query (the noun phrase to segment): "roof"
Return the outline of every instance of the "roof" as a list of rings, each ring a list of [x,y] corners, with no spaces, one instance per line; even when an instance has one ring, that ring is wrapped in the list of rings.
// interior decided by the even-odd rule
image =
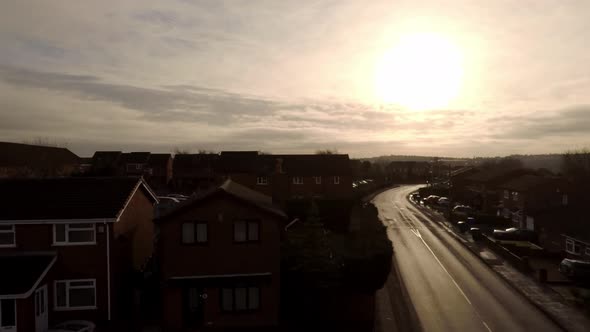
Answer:
[[[533,174],[535,171],[528,169],[524,169],[484,169],[474,174],[467,176],[466,179],[473,182],[486,183],[500,183],[512,178],[526,174]]]
[[[0,275],[0,298],[26,298],[32,293],[55,262],[56,258],[56,253],[29,253],[25,252],[21,253],[0,255],[0,266],[5,267]]]
[[[0,167],[20,167],[27,166],[36,168],[53,167],[57,167],[70,164],[77,164],[79,161],[79,157],[66,148],[34,145],[6,142],[0,142]]]
[[[123,153],[121,156],[120,162],[123,164],[133,163],[134,164],[143,164],[147,163],[150,158],[150,152],[131,152],[129,153]]]
[[[151,154],[148,161],[148,165],[152,167],[165,167],[168,165],[168,161],[172,158],[171,154],[167,153],[163,153],[161,154]]]
[[[167,219],[172,216],[191,207],[195,206],[202,203],[207,199],[215,195],[225,194],[235,198],[281,218],[288,218],[284,211],[272,203],[272,198],[268,196],[239,184],[230,180],[226,180],[221,186],[201,195],[195,196],[179,204],[173,209],[158,218],[159,221]]]
[[[222,151],[215,167],[218,172],[227,174],[232,173],[268,174],[274,170],[275,166],[275,160],[274,156],[261,154],[260,155],[255,151]]]
[[[116,221],[125,208],[128,201],[138,188],[142,189],[147,197],[157,203],[157,198],[142,178],[132,177],[66,177],[64,178],[21,179],[0,180],[0,201],[2,205],[0,212],[0,222],[12,222],[84,219],[104,219],[108,221]]]
[[[564,179],[556,177],[547,177],[529,174],[526,174],[521,176],[513,178],[510,180],[502,184],[501,187],[513,190],[525,192],[531,190],[538,188],[547,187],[552,187],[563,190],[567,185]]]
[[[316,176],[325,175],[329,176],[334,175],[351,175],[352,171],[348,154],[319,154],[303,155],[270,155],[275,159],[283,159],[283,171],[293,176]]]
[[[200,169],[212,169],[215,165],[216,161],[219,159],[219,155],[215,154],[176,154],[174,157],[174,163],[173,167],[176,174],[176,171],[181,169],[185,170]]]
[[[104,168],[115,167],[121,156],[123,152],[119,151],[96,151],[92,158],[92,165],[97,168]]]

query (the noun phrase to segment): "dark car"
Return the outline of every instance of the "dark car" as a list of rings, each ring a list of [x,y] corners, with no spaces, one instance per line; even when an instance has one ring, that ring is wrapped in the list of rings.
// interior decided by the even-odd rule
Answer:
[[[590,281],[590,262],[586,261],[577,260],[569,259],[564,259],[559,266],[559,272],[564,275],[573,280],[586,281]]]
[[[522,229],[514,228],[509,228],[505,230],[493,230],[493,237],[498,240],[511,241],[525,241],[536,242],[536,234],[534,231]]]

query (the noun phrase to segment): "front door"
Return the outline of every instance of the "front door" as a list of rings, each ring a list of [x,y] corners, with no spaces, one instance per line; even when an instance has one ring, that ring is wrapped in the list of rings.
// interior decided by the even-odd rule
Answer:
[[[183,294],[183,315],[184,323],[186,327],[199,327],[203,325],[204,319],[204,300],[206,296],[202,288],[193,287],[189,287],[184,289]]]
[[[17,325],[16,318],[16,299],[0,299],[0,332],[16,332],[17,330],[16,323]]]
[[[47,289],[47,285],[44,285],[36,290],[34,296],[35,306],[35,322],[36,332],[46,332],[48,329],[48,316]]]

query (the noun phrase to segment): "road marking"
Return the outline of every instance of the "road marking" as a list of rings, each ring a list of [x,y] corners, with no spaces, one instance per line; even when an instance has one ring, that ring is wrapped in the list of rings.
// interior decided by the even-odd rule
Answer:
[[[483,325],[484,325],[489,332],[492,332],[491,328],[488,326],[486,322],[482,320]]]

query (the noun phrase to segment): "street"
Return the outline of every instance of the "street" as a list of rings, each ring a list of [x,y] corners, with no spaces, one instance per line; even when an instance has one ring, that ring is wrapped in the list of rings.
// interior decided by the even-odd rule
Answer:
[[[484,263],[437,224],[429,219],[407,200],[407,196],[420,186],[403,186],[383,192],[372,199],[379,212],[379,218],[387,227],[387,233],[393,244],[395,260],[408,295],[422,329],[428,331],[558,331],[562,330],[497,275]]]

